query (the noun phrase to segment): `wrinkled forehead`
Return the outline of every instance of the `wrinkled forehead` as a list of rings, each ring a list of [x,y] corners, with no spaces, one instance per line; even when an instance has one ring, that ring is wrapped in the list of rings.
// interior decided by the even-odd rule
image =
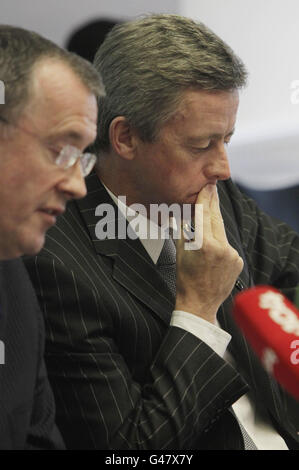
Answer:
[[[178,102],[176,110],[178,114],[184,115],[189,113],[192,108],[196,107],[204,112],[205,111],[220,113],[226,112],[228,110],[235,110],[239,104],[239,92],[237,89],[229,90],[206,90],[194,88],[190,88],[181,92],[178,98]]]
[[[235,124],[239,101],[239,94],[237,90],[229,91],[211,91],[190,89],[185,91],[181,94],[180,98],[173,114],[166,126],[170,126],[178,131],[187,128],[195,134],[199,132],[206,133],[217,133],[224,134],[232,131]]]

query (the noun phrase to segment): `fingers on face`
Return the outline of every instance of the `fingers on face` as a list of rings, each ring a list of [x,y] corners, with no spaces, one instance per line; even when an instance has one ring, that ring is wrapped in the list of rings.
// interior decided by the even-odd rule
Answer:
[[[227,245],[228,243],[224,224],[220,208],[220,205],[217,188],[216,184],[208,184],[202,189],[198,195],[195,207],[195,235],[199,240],[202,236],[203,246],[210,245],[210,243],[214,244],[214,242],[219,243],[222,245]],[[182,243],[189,241],[187,237],[184,239],[184,226],[181,232],[182,236],[180,242],[177,240],[177,248],[181,247]]]
[[[201,191],[198,196],[196,204],[195,213],[198,209],[197,208],[200,203],[203,208],[203,218],[202,222],[203,234],[204,240],[210,240],[214,239],[218,241],[227,243],[227,239],[225,229],[221,212],[217,188],[215,184],[207,184]]]
[[[223,242],[228,243],[224,224],[220,208],[220,204],[216,184],[213,196],[211,200],[210,209],[211,225],[214,238],[220,242]]]

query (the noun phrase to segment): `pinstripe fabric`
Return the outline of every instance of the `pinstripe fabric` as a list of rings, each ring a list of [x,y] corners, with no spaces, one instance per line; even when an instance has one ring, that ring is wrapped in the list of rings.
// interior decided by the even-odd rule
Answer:
[[[47,365],[57,404],[57,420],[68,447],[74,448],[123,449],[241,449],[243,445],[239,427],[227,408],[251,387],[256,395],[257,403],[267,406],[271,415],[291,444],[296,446],[298,421],[296,405],[262,369],[230,316],[232,298],[241,282],[245,288],[252,283],[271,283],[281,287],[291,296],[293,287],[298,283],[299,243],[297,236],[282,224],[276,224],[269,218],[258,211],[253,202],[244,198],[230,181],[219,184],[221,207],[229,241],[244,256],[245,266],[236,287],[217,314],[223,328],[233,335],[231,347],[241,369],[237,371],[192,334],[178,328],[168,326],[174,304],[171,294],[139,240],[98,240],[95,236],[95,226],[100,219],[95,214],[96,205],[112,201],[95,175],[87,177],[88,195],[82,200],[70,203],[67,211],[48,233],[45,247],[37,257],[26,260],[47,323]]]
[[[44,345],[44,323],[29,278],[21,260],[0,261],[0,339],[5,343],[5,364],[0,364],[0,449],[10,450],[27,449],[63,449],[62,438],[54,424],[55,413],[54,400],[49,384],[43,359]]]

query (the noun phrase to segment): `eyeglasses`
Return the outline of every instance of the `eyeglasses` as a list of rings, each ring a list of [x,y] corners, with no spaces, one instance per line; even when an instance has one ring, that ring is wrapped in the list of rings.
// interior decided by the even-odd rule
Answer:
[[[97,160],[97,158],[94,154],[85,152],[83,153],[76,147],[68,144],[64,146],[56,157],[52,162],[59,167],[65,170],[75,165],[78,160],[80,160],[80,164],[83,177],[85,177],[90,173],[94,166]],[[6,119],[0,116],[0,121],[12,126],[25,133],[41,141],[39,137],[32,133],[14,124],[9,123]]]
[[[61,150],[59,154],[54,161],[56,165],[64,169],[67,169],[74,166],[78,159],[80,159],[81,170],[84,178],[90,173],[94,166],[96,162],[97,158],[94,154],[88,153],[87,152],[83,153],[77,148],[71,145],[65,145]]]

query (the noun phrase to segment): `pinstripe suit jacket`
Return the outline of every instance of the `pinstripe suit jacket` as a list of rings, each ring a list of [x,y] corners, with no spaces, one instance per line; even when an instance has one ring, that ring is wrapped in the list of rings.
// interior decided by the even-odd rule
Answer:
[[[62,439],[54,423],[55,411],[53,395],[49,385],[43,357],[44,349],[44,322],[30,280],[21,260],[17,259],[9,261],[0,261],[0,340],[5,344],[5,362],[0,364],[0,449],[4,450],[29,449],[63,449]]]
[[[291,448],[298,446],[298,407],[263,370],[233,321],[230,313],[233,296],[241,285],[247,288],[252,282],[274,284],[291,297],[293,288],[298,283],[299,243],[298,236],[282,223],[278,224],[258,210],[253,202],[244,198],[231,181],[219,183],[221,208],[229,240],[244,258],[245,266],[232,293],[219,310],[218,318],[223,328],[233,336],[229,348],[238,362],[238,371],[227,363],[203,342],[191,334],[179,328],[169,326],[174,301],[139,239],[98,240],[95,236],[95,227],[99,219],[94,212],[99,203],[112,203],[110,198],[94,173],[87,178],[88,194],[83,200],[71,202],[66,212],[48,233],[45,247],[38,256],[26,262],[46,319],[47,329],[46,360],[57,406],[57,420],[68,448],[126,449],[243,449],[243,443],[238,425],[228,409],[249,387],[258,406],[265,407]]]

